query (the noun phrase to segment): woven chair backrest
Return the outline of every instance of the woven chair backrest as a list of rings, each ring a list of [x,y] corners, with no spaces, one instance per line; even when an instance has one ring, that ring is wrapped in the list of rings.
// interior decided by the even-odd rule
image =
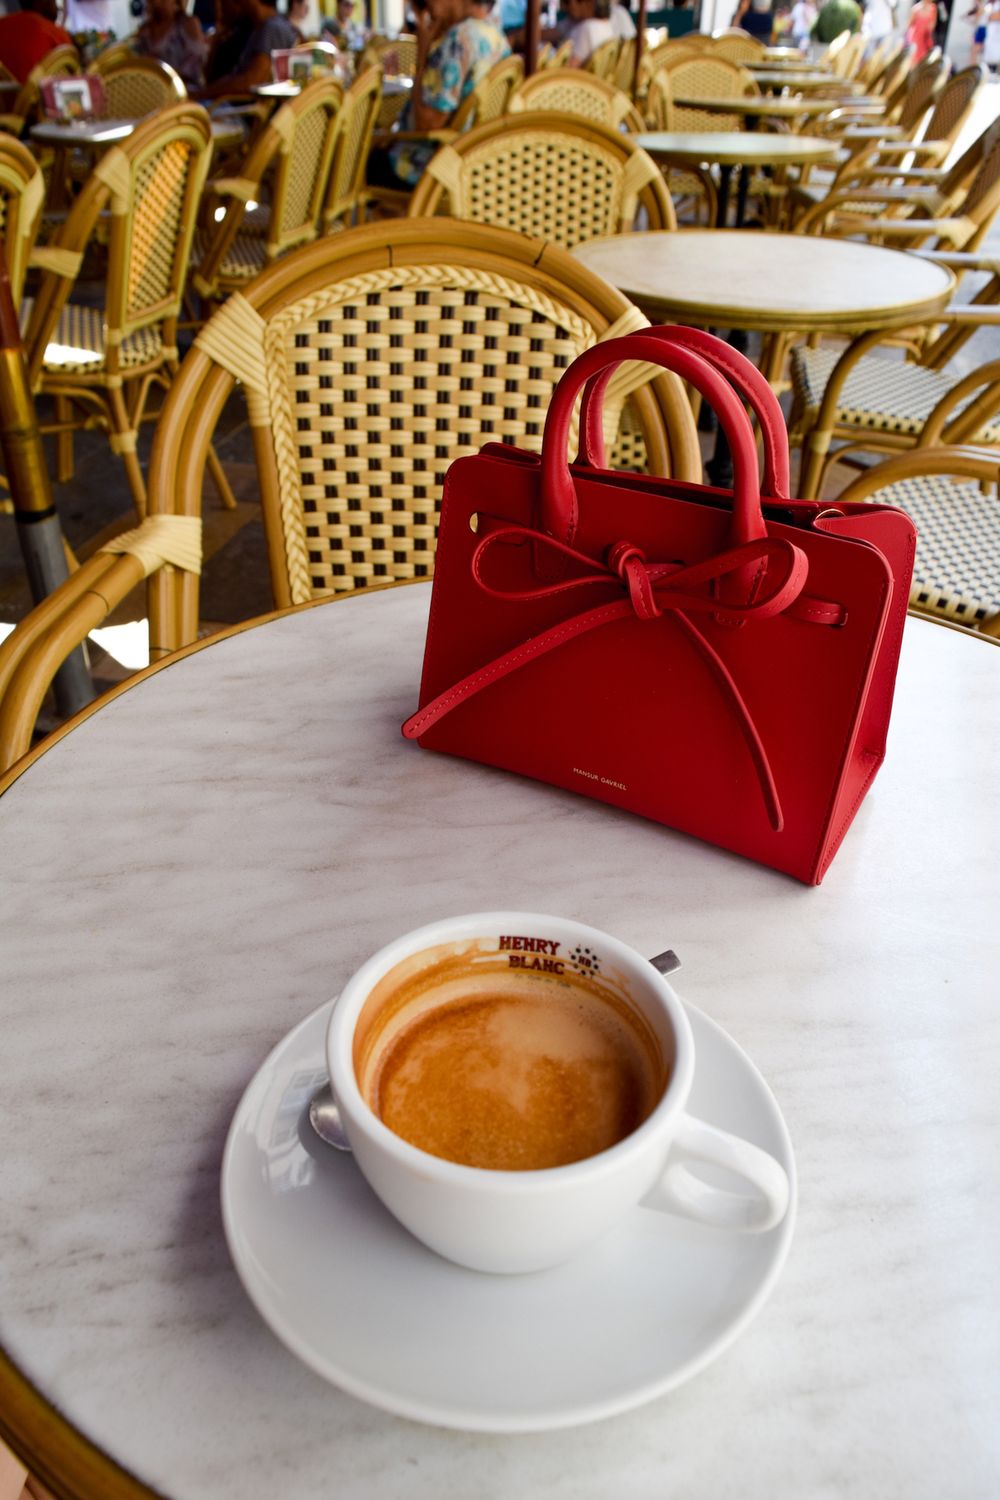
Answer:
[[[650,84],[648,99],[648,112],[658,128],[665,131],[728,130],[741,128],[739,118],[700,110],[694,105],[679,105],[674,102],[677,98],[702,99],[736,97],[758,93],[758,88],[750,72],[738,64],[713,55],[695,54],[683,58],[657,71]]]
[[[574,356],[600,339],[647,323],[626,300],[551,245],[475,225],[441,221],[399,220],[356,228],[304,249],[269,268],[245,294],[235,294],[203,329],[170,394],[150,464],[149,509],[196,514],[210,421],[239,379],[247,400],[277,603],[302,602],[319,595],[432,575],[442,486],[451,462],[494,441],[538,452],[551,391]],[[657,380],[627,398],[656,473],[665,471],[680,439],[697,442],[688,408],[668,434],[664,420],[671,398]],[[200,454],[188,435],[197,427],[204,436]]]
[[[568,40],[553,49],[544,66],[549,67],[563,67],[568,65],[572,54],[572,43]]]
[[[37,161],[28,149],[12,136],[0,134],[0,235],[15,307],[20,305],[29,258],[38,232],[45,195],[44,179]]]
[[[509,56],[496,62],[470,91],[456,111],[451,123],[453,129],[461,131],[495,120],[506,112],[510,95],[524,77],[524,65],[521,57]]]
[[[599,79],[579,69],[564,68],[546,70],[527,79],[512,94],[508,108],[510,114],[532,111],[552,111],[585,119],[615,129],[624,123],[629,130],[642,131],[643,122],[628,96],[605,80]]]
[[[616,69],[620,48],[620,43],[618,39],[613,38],[599,45],[591,54],[584,65],[586,70],[599,78],[606,79],[612,78]]]
[[[395,38],[377,35],[369,39],[360,60],[359,67],[363,68],[375,63],[382,65],[386,75],[394,75],[413,76],[416,70],[417,56],[417,41],[415,36],[410,34],[401,34]]]
[[[273,257],[296,245],[314,237],[319,229],[334,151],[338,115],[344,95],[343,87],[332,77],[313,78],[298,96],[280,109],[269,123],[267,133],[278,135],[267,248],[268,256]]]
[[[332,160],[323,212],[323,227],[327,230],[346,221],[362,201],[365,179],[365,170],[373,133],[381,102],[381,70],[374,65],[359,75],[344,95],[337,120]]]
[[[971,111],[978,90],[982,83],[981,69],[977,66],[961,70],[945,83],[936,101],[924,134],[925,139],[929,141],[954,142]]]
[[[671,201],[655,162],[622,135],[588,121],[544,112],[513,115],[479,128],[440,149],[429,162],[411,198],[410,213],[414,216],[439,212],[536,235],[569,249],[587,239],[630,230],[641,206],[650,229],[676,227]]]
[[[133,57],[121,61],[101,74],[105,95],[104,116],[109,119],[138,119],[187,97],[187,91],[181,78],[172,67],[152,58]]]
[[[759,61],[765,49],[764,42],[746,33],[726,34],[712,38],[711,56],[724,58],[737,63],[755,62]]]
[[[88,67],[87,71],[102,75],[107,71],[118,67],[123,62],[133,61],[138,56],[133,45],[134,37],[109,43],[97,53]]]
[[[912,87],[908,91],[899,115],[898,124],[905,133],[914,132],[932,106],[934,100],[944,84],[946,76],[946,66],[940,62],[915,77]]]
[[[210,160],[212,138],[208,115],[201,106],[189,103],[170,106],[139,125],[124,141],[111,147],[97,162],[51,247],[80,259],[99,222],[108,245],[104,308],[107,374],[116,374],[122,342],[138,330],[160,325],[165,346],[173,345],[198,208]],[[43,284],[33,308],[26,339],[31,379],[37,380],[47,344],[73,284],[71,276],[44,274]]]
[[[830,62],[831,70],[835,76],[843,80],[853,78],[860,66],[868,40],[860,32],[850,36],[834,54],[832,47],[828,50],[827,57]]]
[[[970,220],[975,227],[974,233],[963,244],[963,248],[969,250],[976,249],[985,237],[1000,206],[1000,122],[996,122],[985,134],[981,161],[958,211],[961,216]]]

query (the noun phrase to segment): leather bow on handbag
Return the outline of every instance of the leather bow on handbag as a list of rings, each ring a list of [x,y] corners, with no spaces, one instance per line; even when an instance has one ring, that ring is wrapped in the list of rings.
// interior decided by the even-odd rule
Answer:
[[[419,708],[402,729],[423,746],[506,768],[617,805],[811,882],[819,884],[882,760],[916,544],[913,524],[896,508],[869,505],[827,506],[788,499],[788,437],[776,397],[756,368],[719,339],[697,330],[664,326],[592,347],[570,365],[552,396],[540,457],[495,444],[453,464],[446,477]],[[733,453],[734,492],[604,469],[602,401],[613,370],[627,358],[675,370],[713,405]],[[572,413],[582,387],[580,455],[572,468],[565,461]],[[743,402],[752,407],[764,440],[764,502],[761,497],[756,439]]]

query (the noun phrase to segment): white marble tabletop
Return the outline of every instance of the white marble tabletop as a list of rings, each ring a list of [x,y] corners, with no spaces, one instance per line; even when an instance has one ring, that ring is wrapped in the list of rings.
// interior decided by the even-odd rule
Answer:
[[[986,1500],[1000,1491],[1000,1187],[996,1069],[1000,1048],[1000,780],[1000,651],[922,621],[908,621],[887,759],[822,887],[814,889],[610,808],[403,743],[398,726],[416,703],[428,589],[415,586],[307,610],[223,640],[135,685],[52,746],[0,798],[4,1151],[0,1160],[0,1345],[39,1390],[100,1447],[170,1500],[530,1498],[707,1496],[715,1500]],[[801,1205],[791,1254],[769,1304],[736,1344],[688,1384],[632,1413],[566,1432],[504,1437],[447,1432],[389,1416],[341,1393],[295,1360],[259,1320],[232,1268],[221,1231],[218,1170],[226,1129],[241,1092],[270,1048],[390,936],[450,912],[495,907],[558,911],[611,930],[650,955],[672,945],[684,959],[677,989],[731,1032],[770,1080],[796,1145]]]

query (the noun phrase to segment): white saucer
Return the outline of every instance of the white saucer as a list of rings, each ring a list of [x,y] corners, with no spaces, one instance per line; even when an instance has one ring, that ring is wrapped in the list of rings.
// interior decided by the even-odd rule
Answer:
[[[794,1158],[785,1122],[763,1078],[732,1039],[702,1013],[688,1006],[698,1056],[690,1112],[750,1139],[780,1159],[793,1185],[790,1209],[783,1223],[766,1235],[724,1233],[641,1207],[608,1236],[563,1268],[521,1276],[491,1276],[459,1268],[422,1246],[381,1206],[349,1156],[325,1146],[313,1134],[303,1111],[325,1076],[324,1042],[332,1001],[294,1028],[267,1058],[243,1096],[230,1129],[222,1167],[222,1209],[230,1251],[248,1295],[271,1330],[312,1369],[352,1394],[396,1414],[437,1425],[474,1431],[521,1432],[576,1425],[627,1410],[680,1385],[722,1352],[745,1329],[776,1283],[792,1238],[796,1199]]]

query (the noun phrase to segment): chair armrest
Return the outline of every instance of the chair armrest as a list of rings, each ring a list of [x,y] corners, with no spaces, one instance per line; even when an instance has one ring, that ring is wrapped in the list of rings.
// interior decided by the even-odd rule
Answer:
[[[946,308],[934,317],[934,322],[945,322],[957,326],[971,326],[1000,327],[1000,305],[994,304],[957,304]]]
[[[911,252],[954,270],[977,271],[1000,276],[1000,257],[981,254],[977,252],[945,251],[920,248]]]
[[[259,198],[261,187],[259,180],[240,177],[221,177],[210,180],[206,185],[206,191],[218,196],[235,198],[245,203]]]

